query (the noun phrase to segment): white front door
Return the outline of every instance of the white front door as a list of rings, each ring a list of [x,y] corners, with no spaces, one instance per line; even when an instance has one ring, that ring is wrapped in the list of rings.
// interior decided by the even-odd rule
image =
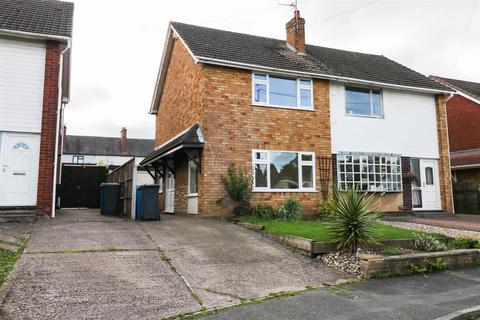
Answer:
[[[0,147],[0,206],[36,206],[37,192],[39,161],[40,135],[36,134],[9,133],[5,132],[1,134]]]
[[[432,160],[420,159],[420,185],[422,201],[422,210],[441,210],[440,192],[439,187],[439,183],[438,160]]]
[[[175,179],[173,173],[169,170],[167,169],[166,181],[165,200],[165,212],[170,213],[174,213],[174,209],[175,189]]]

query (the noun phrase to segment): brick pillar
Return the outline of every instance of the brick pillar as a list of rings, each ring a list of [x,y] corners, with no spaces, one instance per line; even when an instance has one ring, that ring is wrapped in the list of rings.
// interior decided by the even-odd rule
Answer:
[[[446,107],[445,95],[436,95],[435,100],[437,119],[437,126],[439,149],[440,158],[439,161],[439,166],[440,188],[442,209],[446,212],[453,213],[452,194],[451,176],[450,165],[448,133]]]
[[[412,196],[412,191],[411,182],[405,180],[401,183],[403,183],[403,204],[404,210],[409,211],[411,211],[413,207]],[[410,162],[410,157],[402,157],[401,160],[401,165],[402,175],[403,175],[410,172],[411,171]]]
[[[60,54],[62,49],[60,43],[53,41],[47,41],[45,64],[44,89],[43,96],[43,106],[41,132],[40,146],[39,169],[37,197],[37,210],[44,213],[49,214],[51,210],[51,206],[53,186],[53,172],[55,156],[56,113],[58,101],[58,77]]]

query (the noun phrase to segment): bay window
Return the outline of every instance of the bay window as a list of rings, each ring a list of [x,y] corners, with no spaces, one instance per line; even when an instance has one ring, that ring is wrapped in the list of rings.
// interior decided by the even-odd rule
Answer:
[[[349,188],[354,188],[359,191],[380,192],[402,192],[401,157],[398,155],[367,153],[342,153],[337,155],[337,178],[339,190],[345,191]]]
[[[259,73],[252,73],[252,103],[256,105],[279,107],[288,108],[306,109],[313,110],[312,80],[308,79],[300,79],[276,76]]]
[[[253,179],[253,191],[315,191],[315,178],[314,153],[309,152],[274,151],[270,150],[252,150]]]

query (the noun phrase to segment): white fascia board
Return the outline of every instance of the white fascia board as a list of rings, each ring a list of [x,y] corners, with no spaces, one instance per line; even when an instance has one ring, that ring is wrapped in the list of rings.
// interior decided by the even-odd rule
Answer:
[[[464,93],[461,91],[456,90],[455,94],[457,94],[475,103],[480,105],[480,100],[477,99],[469,95]]]
[[[19,31],[4,29],[0,29],[0,35],[8,36],[17,37],[28,39],[45,40],[53,40],[61,42],[68,43],[71,39],[70,37],[62,36],[58,36],[45,34],[41,34],[28,32]]]
[[[323,74],[288,70],[286,69],[273,68],[252,64],[240,63],[226,60],[204,57],[199,56],[197,60],[201,63],[218,65],[259,71],[279,73],[287,75],[300,76],[315,78],[320,78],[342,82],[361,84],[402,90],[411,91],[434,94],[444,94],[452,92],[450,91],[408,86],[391,84],[387,83],[344,77],[334,76]]]
[[[198,63],[198,58],[194,56],[190,49],[186,44],[184,40],[180,37],[178,33],[171,24],[169,24],[163,52],[161,61],[158,72],[156,81],[152,100],[149,113],[151,114],[155,114],[158,112],[158,108],[163,89],[164,83],[165,81],[173,47],[174,40],[175,38],[179,39],[196,63]]]

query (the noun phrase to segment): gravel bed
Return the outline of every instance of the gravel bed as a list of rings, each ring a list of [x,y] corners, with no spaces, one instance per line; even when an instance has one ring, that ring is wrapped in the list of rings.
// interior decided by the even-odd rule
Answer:
[[[358,258],[354,255],[349,254],[342,252],[335,252],[319,256],[318,257],[319,260],[326,265],[345,272],[356,276],[360,276],[360,262]]]
[[[406,222],[382,221],[382,223],[388,225],[405,229],[421,231],[434,233],[438,233],[446,235],[446,236],[455,238],[459,237],[463,237],[472,238],[480,240],[480,232],[471,231],[449,228],[421,224]]]

